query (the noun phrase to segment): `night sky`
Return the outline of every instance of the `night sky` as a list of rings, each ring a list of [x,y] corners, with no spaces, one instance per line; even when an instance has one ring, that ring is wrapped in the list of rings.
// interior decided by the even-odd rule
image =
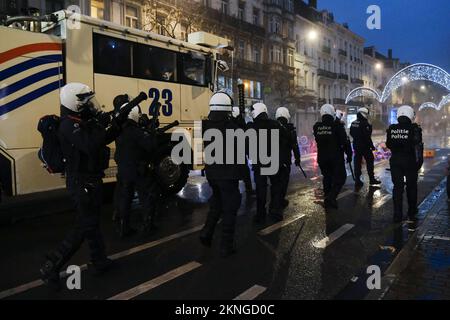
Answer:
[[[318,0],[318,10],[326,9],[334,13],[335,20],[340,23],[348,22],[351,30],[367,39],[365,46],[375,45],[378,51],[386,55],[388,49],[392,47],[394,56],[404,62],[416,63],[421,62],[434,64],[450,72],[450,0]],[[381,9],[381,30],[369,30],[365,24],[369,16],[366,12],[369,5],[378,5]]]

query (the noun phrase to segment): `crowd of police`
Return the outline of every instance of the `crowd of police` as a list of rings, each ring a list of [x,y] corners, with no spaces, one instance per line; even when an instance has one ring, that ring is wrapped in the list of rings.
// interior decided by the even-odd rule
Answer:
[[[157,199],[162,195],[147,156],[154,152],[158,138],[158,120],[149,119],[142,114],[138,103],[146,98],[144,93],[132,100],[126,94],[114,98],[114,113],[102,113],[95,103],[95,94],[88,86],[78,83],[69,83],[61,89],[61,122],[58,133],[65,160],[65,172],[67,188],[76,207],[76,216],[72,229],[58,247],[46,255],[46,261],[40,271],[42,279],[51,286],[59,287],[61,269],[87,239],[92,260],[88,267],[100,274],[111,268],[112,262],[107,256],[99,224],[102,195],[102,180],[110,158],[108,145],[115,140],[116,146],[115,160],[118,166],[117,182],[114,200],[116,230],[121,237],[127,237],[137,232],[130,225],[131,203],[136,191],[143,209],[144,233],[153,230]],[[210,101],[208,118],[202,122],[202,130],[215,129],[223,133],[223,147],[236,144],[235,139],[230,143],[231,135],[224,134],[226,130],[256,130],[258,144],[267,143],[268,154],[279,158],[279,168],[274,175],[264,175],[262,170],[267,164],[258,157],[250,160],[257,191],[253,190],[248,162],[241,164],[220,163],[206,164],[205,175],[212,190],[206,222],[200,234],[200,242],[210,248],[217,222],[222,219],[220,255],[226,257],[235,252],[234,236],[237,212],[241,202],[239,181],[244,180],[248,196],[256,194],[257,211],[253,221],[260,223],[269,218],[276,222],[283,221],[283,211],[290,204],[286,197],[293,157],[296,166],[300,167],[301,160],[296,131],[290,120],[289,109],[282,107],[277,109],[275,119],[270,119],[267,107],[262,103],[256,103],[251,108],[252,121],[246,122],[243,110],[234,106],[233,100],[226,92],[215,92]],[[372,129],[369,120],[369,110],[363,107],[359,111],[357,120],[351,124],[350,134],[353,138],[353,149],[342,119],[343,113],[327,103],[320,109],[321,119],[313,127],[318,151],[317,159],[323,178],[324,204],[326,208],[338,208],[337,198],[347,178],[346,163],[351,164],[354,158],[356,187],[362,187],[361,172],[362,157],[365,159],[371,185],[381,184],[374,176],[373,143],[371,139]],[[387,146],[392,150],[391,169],[394,186],[394,221],[402,221],[402,197],[405,180],[409,205],[408,216],[413,221],[417,213],[417,185],[418,171],[423,161],[420,155],[422,140],[420,127],[414,123],[414,112],[411,107],[403,106],[398,111],[398,124],[391,125],[387,131]],[[262,130],[270,135],[276,131],[278,138],[278,155],[272,155],[271,139],[260,140],[259,134]],[[270,184],[270,202],[266,199]],[[205,147],[211,142],[205,141]]]

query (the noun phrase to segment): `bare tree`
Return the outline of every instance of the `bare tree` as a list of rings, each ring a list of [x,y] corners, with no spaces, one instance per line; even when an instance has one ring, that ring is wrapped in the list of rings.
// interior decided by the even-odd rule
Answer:
[[[204,20],[205,8],[201,3],[191,0],[187,0],[179,1],[176,6],[174,6],[163,0],[149,0],[145,3],[143,11],[144,13],[142,29],[153,32],[159,31],[158,28],[160,28],[163,34],[172,38],[177,38],[177,31],[182,25],[186,30],[187,34],[201,29]]]

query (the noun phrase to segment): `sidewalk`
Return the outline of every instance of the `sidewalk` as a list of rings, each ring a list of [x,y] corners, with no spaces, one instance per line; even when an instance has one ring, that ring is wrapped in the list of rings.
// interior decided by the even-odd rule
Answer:
[[[450,223],[449,204],[447,201],[447,194],[444,192],[439,198],[436,204],[423,223],[417,232],[417,243],[407,255],[405,267],[396,276],[389,289],[385,294],[383,299],[387,299],[404,300],[408,299],[427,300],[431,299],[433,300],[450,299]]]

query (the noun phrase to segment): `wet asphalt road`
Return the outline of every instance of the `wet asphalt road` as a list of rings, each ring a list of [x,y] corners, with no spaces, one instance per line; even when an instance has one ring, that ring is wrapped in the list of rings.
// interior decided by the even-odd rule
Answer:
[[[59,243],[70,226],[72,217],[70,212],[24,221],[14,225],[0,227],[1,262],[0,267],[0,298],[11,299],[106,299],[114,297],[124,299],[232,299],[242,294],[248,299],[334,299],[347,290],[352,278],[363,270],[372,257],[380,253],[380,247],[393,238],[395,229],[392,223],[392,186],[388,161],[380,161],[376,167],[376,173],[384,183],[380,188],[365,187],[358,191],[354,190],[350,175],[339,199],[340,210],[325,210],[322,205],[321,179],[314,157],[303,159],[303,166],[308,175],[306,180],[294,166],[288,196],[291,205],[286,209],[284,224],[276,225],[269,220],[258,226],[251,221],[255,212],[255,198],[243,196],[237,226],[237,239],[238,253],[226,259],[220,258],[218,252],[219,226],[212,249],[203,248],[197,239],[208,208],[207,201],[211,192],[204,178],[193,174],[184,190],[180,194],[160,203],[158,222],[159,228],[153,235],[139,235],[123,241],[114,234],[111,219],[112,207],[110,203],[103,207],[102,226],[109,254],[116,254],[117,267],[101,277],[96,277],[88,270],[82,272],[82,290],[66,290],[56,293],[34,281],[39,278],[38,270],[43,261],[43,255]],[[450,151],[442,148],[435,158],[426,160],[419,180],[419,199],[420,203],[443,179],[444,158]],[[88,262],[88,251],[85,244],[69,264],[82,265]],[[140,224],[137,217],[135,223]]]

